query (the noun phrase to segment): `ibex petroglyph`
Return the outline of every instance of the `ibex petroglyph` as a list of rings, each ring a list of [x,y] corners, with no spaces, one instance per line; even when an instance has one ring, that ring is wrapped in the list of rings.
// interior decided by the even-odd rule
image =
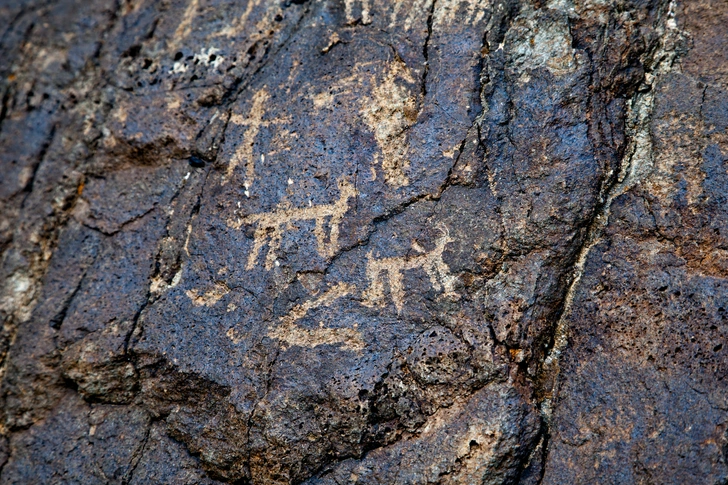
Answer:
[[[374,259],[371,251],[368,255],[366,273],[370,284],[364,295],[364,304],[368,306],[381,305],[385,297],[385,278],[388,282],[391,296],[397,311],[400,312],[403,306],[405,297],[403,282],[403,275],[404,271],[422,268],[429,276],[432,287],[439,292],[444,289],[445,295],[458,297],[454,290],[455,277],[450,274],[449,267],[443,262],[442,255],[448,243],[455,241],[450,237],[448,228],[442,225],[438,227],[443,235],[436,240],[435,246],[431,251],[427,252],[415,242],[411,247],[422,254],[409,257],[392,257],[380,259]]]

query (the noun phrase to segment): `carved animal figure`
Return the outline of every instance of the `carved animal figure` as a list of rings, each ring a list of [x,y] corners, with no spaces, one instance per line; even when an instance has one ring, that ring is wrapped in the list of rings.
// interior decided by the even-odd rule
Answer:
[[[333,203],[301,208],[288,208],[279,206],[270,212],[249,215],[231,225],[238,228],[243,225],[255,225],[254,243],[246,265],[247,270],[253,269],[257,263],[259,254],[264,245],[268,242],[268,250],[265,260],[265,268],[269,270],[274,266],[285,230],[296,230],[295,223],[313,220],[315,224],[314,233],[317,240],[317,250],[321,256],[329,258],[335,254],[338,248],[339,227],[348,209],[348,201],[357,195],[356,189],[347,180],[341,180],[339,184],[339,199]],[[330,231],[327,243],[325,226],[327,218]]]
[[[443,235],[436,240],[435,248],[425,253],[423,248],[416,243],[412,245],[413,249],[421,253],[411,257],[392,257],[380,259],[373,258],[371,251],[368,255],[366,274],[370,284],[364,295],[364,304],[368,306],[381,305],[385,297],[385,281],[388,282],[391,296],[398,313],[402,310],[405,296],[403,282],[403,273],[408,270],[423,269],[429,276],[432,286],[435,290],[440,291],[444,288],[445,295],[449,296],[458,297],[454,290],[455,277],[450,274],[449,267],[443,262],[442,255],[448,243],[455,241],[450,237],[449,230],[443,224],[439,228]]]
[[[359,331],[355,328],[324,328],[322,322],[319,327],[311,329],[299,326],[296,322],[306,316],[310,310],[324,306],[328,307],[337,300],[353,292],[355,286],[344,283],[338,283],[316,299],[308,301],[294,307],[289,314],[282,318],[278,327],[269,329],[268,336],[280,340],[290,346],[314,347],[327,344],[334,345],[340,345],[342,349],[361,350],[364,346]]]

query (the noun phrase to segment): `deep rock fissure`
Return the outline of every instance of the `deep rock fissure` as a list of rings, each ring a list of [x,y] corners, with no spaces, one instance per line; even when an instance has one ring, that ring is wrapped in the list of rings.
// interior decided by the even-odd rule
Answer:
[[[553,331],[553,342],[541,366],[538,379],[545,387],[540,390],[542,397],[538,403],[542,418],[545,436],[543,455],[544,464],[548,456],[550,432],[555,402],[558,398],[558,392],[561,356],[568,346],[569,326],[568,322],[575,294],[578,289],[590,251],[599,242],[609,220],[611,205],[615,198],[623,194],[639,183],[651,172],[653,156],[650,125],[656,87],[663,76],[667,75],[679,60],[679,48],[684,34],[677,30],[674,24],[674,1],[670,0],[665,7],[666,11],[657,19],[658,27],[662,30],[659,43],[654,52],[650,53],[645,61],[645,79],[652,75],[652,80],[645,89],[637,91],[627,105],[628,110],[626,127],[627,149],[616,173],[609,177],[605,189],[600,192],[605,194],[603,203],[598,206],[588,228],[585,239],[578,252],[572,271],[572,279],[565,296],[563,306]]]

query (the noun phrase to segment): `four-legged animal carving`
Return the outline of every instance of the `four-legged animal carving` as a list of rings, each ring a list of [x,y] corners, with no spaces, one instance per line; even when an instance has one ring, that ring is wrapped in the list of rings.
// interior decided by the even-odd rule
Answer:
[[[357,195],[356,189],[346,180],[341,180],[339,184],[340,197],[335,203],[299,208],[288,208],[280,206],[270,212],[250,215],[230,225],[238,228],[245,224],[256,225],[253,247],[247,261],[246,269],[250,270],[254,268],[258,260],[258,256],[263,246],[268,242],[268,251],[265,261],[265,268],[269,270],[274,266],[285,230],[295,230],[294,222],[315,221],[314,233],[316,237],[318,253],[323,257],[331,258],[338,249],[339,227],[348,208],[348,201]],[[330,229],[328,244],[326,240],[325,223],[327,219]]]
[[[391,295],[397,311],[400,312],[403,306],[405,297],[403,282],[403,275],[404,271],[421,268],[426,272],[434,289],[440,291],[444,288],[446,296],[458,297],[454,290],[455,277],[450,275],[449,268],[443,261],[442,256],[447,244],[454,241],[450,236],[447,228],[443,225],[439,227],[443,235],[436,240],[435,248],[426,253],[416,242],[412,247],[421,254],[410,257],[391,257],[380,259],[374,259],[371,251],[368,255],[366,273],[369,280],[369,286],[364,295],[364,305],[373,306],[382,303],[385,296],[385,277],[388,281]]]

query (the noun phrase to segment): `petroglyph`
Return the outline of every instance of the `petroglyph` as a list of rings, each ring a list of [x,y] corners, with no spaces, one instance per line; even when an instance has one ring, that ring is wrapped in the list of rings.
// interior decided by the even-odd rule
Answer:
[[[328,307],[336,300],[353,292],[355,286],[344,283],[338,283],[319,297],[296,306],[285,316],[280,321],[280,325],[275,328],[269,328],[268,337],[280,340],[290,346],[298,346],[312,348],[321,345],[328,344],[332,345],[341,344],[342,348],[353,350],[360,350],[365,347],[357,328],[344,328],[340,329],[324,328],[321,321],[319,328],[309,329],[298,326],[296,322],[306,316],[310,310],[324,306]]]
[[[246,8],[242,15],[238,18],[233,21],[231,25],[216,34],[219,35],[230,37],[236,34],[240,30],[245,27],[248,21],[250,15],[255,7],[257,7],[261,4],[261,0],[249,0],[247,3]]]
[[[238,17],[233,19],[231,23],[212,35],[215,37],[227,37],[229,38],[241,35],[244,37],[247,46],[251,46],[264,39],[268,36],[271,29],[278,21],[276,17],[283,14],[284,4],[276,6],[274,2],[267,2],[263,0],[247,0],[244,12]]]
[[[450,25],[454,22],[464,23],[473,25],[484,19],[487,9],[491,4],[490,0],[446,0],[437,3],[433,16],[433,26],[438,27]]]
[[[414,0],[412,7],[405,7],[406,16],[402,25],[406,31],[411,30],[413,25],[415,25],[419,22],[426,20],[427,14],[430,10],[433,0]],[[391,14],[389,28],[394,28],[399,26],[398,18],[401,10],[405,3],[401,1],[395,3]]]
[[[387,184],[396,188],[408,185],[409,181],[405,171],[409,168],[409,161],[407,157],[407,131],[415,122],[418,114],[417,99],[412,89],[406,85],[415,86],[415,79],[411,71],[401,59],[397,58],[390,63],[388,71],[382,83],[373,89],[371,99],[365,99],[361,113],[367,126],[372,130],[383,157],[381,164]]]
[[[364,304],[368,306],[383,305],[385,296],[385,280],[388,284],[391,296],[398,313],[402,310],[405,297],[403,282],[403,273],[408,270],[421,269],[425,271],[429,277],[433,288],[438,291],[444,290],[444,294],[449,297],[460,298],[454,290],[456,277],[451,275],[449,268],[443,261],[442,256],[447,244],[454,241],[449,234],[449,230],[444,225],[439,227],[443,235],[437,239],[433,250],[427,252],[415,242],[411,247],[420,254],[410,257],[392,257],[380,259],[375,259],[370,251],[368,258],[366,272],[370,284],[364,295]]]
[[[326,89],[312,93],[308,95],[317,109],[330,108],[336,104],[337,97],[354,98],[358,100],[366,107],[370,104],[369,98],[361,96],[364,85],[365,79],[369,79],[374,82],[374,77],[371,73],[371,67],[379,64],[375,62],[362,62],[355,64],[351,70],[352,73],[348,76],[326,76]]]
[[[347,23],[352,24],[361,19],[361,24],[366,25],[371,23],[370,0],[344,0],[345,4],[345,11]],[[361,16],[356,16],[354,11],[355,5],[360,3],[361,12]]]
[[[252,184],[255,176],[255,163],[253,151],[255,140],[259,133],[261,127],[266,127],[277,124],[288,122],[288,118],[281,118],[269,121],[262,121],[265,114],[265,104],[270,98],[270,94],[265,86],[255,93],[252,99],[252,106],[247,116],[235,114],[231,116],[231,121],[238,125],[247,125],[247,128],[243,135],[240,143],[227,168],[227,179],[229,180],[237,167],[244,163],[246,168],[244,184],[247,190]]]
[[[188,290],[185,293],[190,299],[195,306],[212,306],[218,302],[223,297],[229,293],[229,289],[224,283],[216,283],[214,287],[203,293],[196,289]]]
[[[182,20],[176,30],[170,43],[169,50],[176,50],[184,39],[191,33],[191,26],[192,22],[196,16],[199,5],[199,0],[190,0],[183,16]]]
[[[678,197],[684,197],[693,212],[698,214],[701,204],[705,202],[704,183],[707,175],[703,168],[704,161],[700,152],[696,152],[693,144],[693,140],[703,137],[718,147],[728,147],[728,132],[718,132],[705,125],[702,119],[692,116],[683,116],[668,123],[658,123],[655,128],[655,136],[673,140],[670,150],[665,150],[652,154],[653,146],[647,146],[641,151],[645,152],[640,159],[644,165],[640,174],[643,178],[650,177],[644,182],[651,192],[667,200],[674,200]],[[676,172],[680,174],[681,184],[676,185]],[[651,135],[648,131],[645,140],[651,145]],[[685,168],[681,171],[675,168],[680,166]],[[641,154],[635,149],[635,155]]]
[[[339,226],[348,210],[348,200],[357,195],[356,189],[346,180],[341,180],[339,184],[340,198],[332,204],[314,205],[298,208],[290,208],[285,204],[281,204],[270,212],[254,214],[233,222],[227,221],[230,226],[237,229],[244,225],[256,225],[253,248],[247,260],[246,269],[250,270],[254,268],[258,260],[258,255],[268,240],[268,251],[265,261],[265,268],[269,270],[275,265],[284,231],[297,229],[294,223],[315,220],[314,234],[317,240],[317,249],[320,256],[328,258],[332,257],[338,249]],[[330,230],[329,238],[327,243],[325,226],[327,219]]]

